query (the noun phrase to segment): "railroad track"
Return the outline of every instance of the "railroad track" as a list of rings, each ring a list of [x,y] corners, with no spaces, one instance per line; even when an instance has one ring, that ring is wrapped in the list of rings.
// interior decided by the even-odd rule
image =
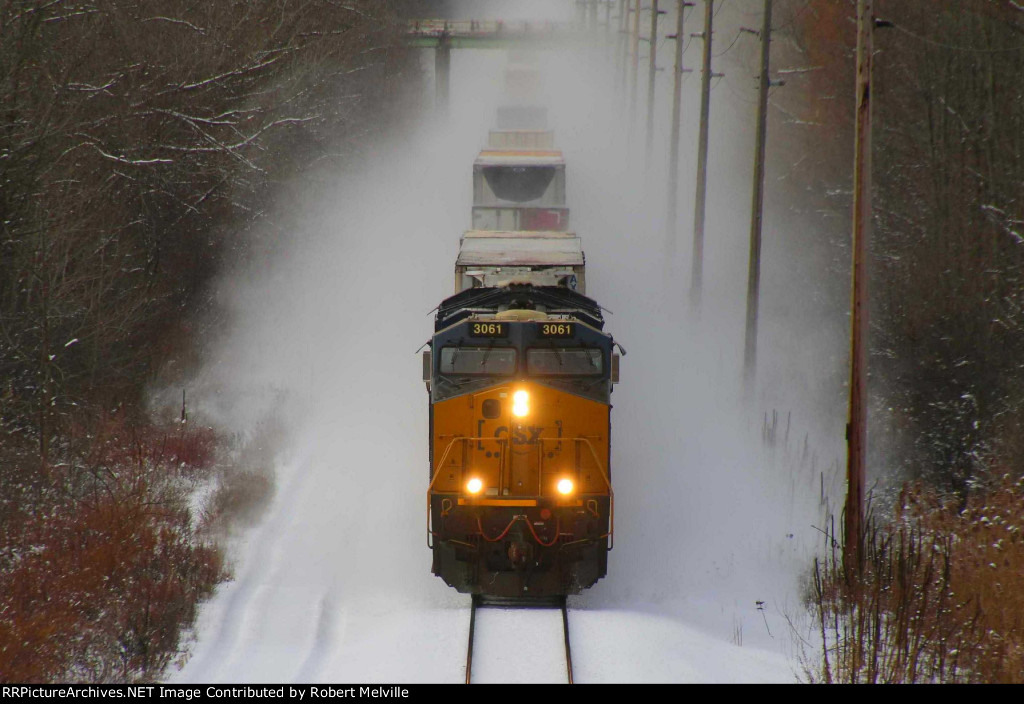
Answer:
[[[567,600],[565,596],[536,599],[523,599],[490,597],[474,594],[472,598],[466,665],[466,684],[472,684],[472,670],[476,614],[478,608],[499,608],[560,609],[562,617],[564,646],[566,665],[567,680],[569,684],[573,684],[573,673],[567,609]]]

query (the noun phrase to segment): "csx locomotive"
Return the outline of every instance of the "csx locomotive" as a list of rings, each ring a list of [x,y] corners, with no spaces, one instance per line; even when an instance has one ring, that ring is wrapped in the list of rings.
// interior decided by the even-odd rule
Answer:
[[[507,600],[541,599],[579,593],[605,575],[613,542],[614,508],[610,463],[610,396],[618,375],[619,348],[604,328],[601,307],[585,295],[585,260],[578,236],[568,230],[569,211],[565,206],[565,165],[561,152],[554,149],[552,133],[527,122],[539,115],[519,108],[498,111],[498,126],[474,164],[473,230],[464,233],[455,270],[455,294],[440,303],[423,370],[430,401],[430,462],[427,528],[434,573],[460,592]]]

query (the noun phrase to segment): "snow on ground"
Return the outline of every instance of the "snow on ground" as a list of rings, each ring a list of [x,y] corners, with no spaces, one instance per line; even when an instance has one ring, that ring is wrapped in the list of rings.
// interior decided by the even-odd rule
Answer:
[[[222,298],[230,323],[191,395],[223,427],[245,435],[262,415],[285,416],[290,430],[276,453],[276,492],[262,523],[236,539],[232,551],[235,575],[201,611],[191,657],[183,669],[167,673],[171,682],[461,682],[463,678],[470,602],[431,575],[425,531],[427,468],[427,403],[416,349],[432,332],[431,308],[449,293],[459,235],[469,224],[472,161],[493,123],[506,58],[503,53],[453,52],[451,118],[379,147],[356,173],[342,175],[330,196],[297,207],[295,239],[272,265],[225,279]],[[589,294],[612,310],[606,326],[628,350],[613,401],[613,480],[616,486],[616,537],[607,579],[569,603],[577,682],[792,682],[802,672],[794,632],[804,628],[799,586],[818,519],[819,466],[794,463],[785,447],[768,450],[761,441],[763,412],[793,416],[794,437],[835,430],[832,415],[793,383],[773,385],[774,378],[803,379],[812,387],[823,352],[814,337],[814,320],[799,329],[765,321],[761,346],[763,361],[757,398],[744,404],[737,383],[741,353],[749,189],[750,105],[715,92],[705,300],[699,317],[688,309],[691,168],[683,168],[679,247],[665,246],[664,189],[665,118],[659,116],[658,167],[645,175],[639,138],[625,139],[626,116],[609,52],[544,54],[556,141],[566,152],[571,216],[587,252]],[[561,636],[557,613],[486,611],[480,618],[475,670],[478,681],[561,681]],[[685,126],[684,164],[692,164],[693,119]],[[685,106],[696,106],[696,80],[686,84]],[[667,72],[659,78],[660,101],[671,95]]]

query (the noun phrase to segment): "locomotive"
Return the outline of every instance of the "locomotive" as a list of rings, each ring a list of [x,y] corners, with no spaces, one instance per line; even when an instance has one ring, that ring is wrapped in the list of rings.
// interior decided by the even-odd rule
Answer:
[[[614,500],[610,466],[611,394],[618,377],[621,348],[605,330],[601,307],[585,294],[585,258],[579,237],[570,229],[565,197],[565,161],[544,124],[544,110],[520,105],[498,109],[498,125],[473,165],[473,229],[463,234],[455,267],[455,293],[438,305],[429,351],[423,353],[423,376],[429,396],[429,484],[427,494],[427,541],[433,556],[432,572],[461,593],[518,603],[579,593],[605,576],[614,533]]]

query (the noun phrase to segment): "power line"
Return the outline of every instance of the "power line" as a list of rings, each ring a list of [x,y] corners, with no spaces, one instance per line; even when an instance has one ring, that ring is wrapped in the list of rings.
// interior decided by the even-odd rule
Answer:
[[[727,53],[735,44],[741,34],[743,33],[742,30],[738,30],[732,41],[726,49],[719,53],[714,55],[714,58],[719,58]]]

